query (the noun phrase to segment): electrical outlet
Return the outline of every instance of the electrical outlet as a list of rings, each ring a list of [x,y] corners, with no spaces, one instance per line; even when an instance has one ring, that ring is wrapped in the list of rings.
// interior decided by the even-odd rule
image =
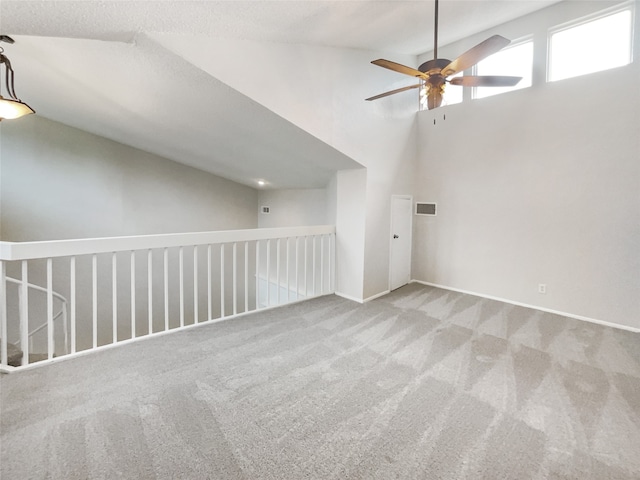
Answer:
[[[546,284],[539,284],[538,287],[538,293],[542,294],[546,294]]]

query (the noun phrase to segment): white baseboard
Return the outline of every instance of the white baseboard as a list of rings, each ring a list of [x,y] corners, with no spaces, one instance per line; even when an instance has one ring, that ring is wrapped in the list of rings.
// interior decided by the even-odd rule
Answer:
[[[503,298],[455,288],[447,286],[413,279],[410,283],[417,283],[438,288],[475,296],[498,301],[514,305],[537,310],[549,313],[567,317],[592,323],[628,331],[636,333],[640,333],[640,328],[637,328],[615,323],[592,318],[561,311],[550,309],[543,307],[519,302]]]
[[[359,299],[350,295],[335,291],[334,294],[338,296],[346,299],[352,301],[353,301],[361,304],[365,302],[361,299]]]
[[[365,299],[364,300],[362,303],[366,303],[375,299],[383,296],[391,292],[389,291],[391,290],[388,290],[384,291],[369,297]]]
[[[375,299],[383,296],[391,292],[389,291],[391,290],[387,290],[385,291],[384,291],[369,297],[365,299],[361,299],[339,292],[334,292],[337,296],[362,304],[366,303]]]

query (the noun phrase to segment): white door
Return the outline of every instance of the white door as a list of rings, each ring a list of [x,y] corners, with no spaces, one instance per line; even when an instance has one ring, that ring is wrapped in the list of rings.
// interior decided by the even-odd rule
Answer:
[[[391,244],[390,251],[390,290],[394,290],[410,282],[411,266],[412,226],[412,196],[406,196],[394,195],[391,199],[391,227],[390,240]]]

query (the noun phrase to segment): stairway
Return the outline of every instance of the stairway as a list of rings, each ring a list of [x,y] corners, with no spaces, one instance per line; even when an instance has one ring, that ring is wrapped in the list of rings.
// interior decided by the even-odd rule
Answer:
[[[56,300],[60,302],[60,310],[54,314],[52,318],[41,319],[41,324],[37,326],[31,323],[31,329],[27,334],[29,342],[34,335],[41,331],[49,328],[53,328],[53,323],[60,319],[63,321],[63,330],[65,334],[65,353],[68,353],[67,346],[67,330],[68,326],[67,307],[68,303],[67,299],[55,291],[49,292],[48,288],[31,283],[27,283],[28,291],[33,291],[38,293],[47,295],[47,303],[50,294]],[[22,361],[23,353],[20,347],[20,339],[14,343],[7,342],[7,365],[13,367],[18,367],[22,366]],[[13,285],[19,287],[17,299],[20,304],[20,295],[25,286],[22,280],[6,276],[7,285]],[[31,364],[49,359],[48,354],[44,353],[29,353],[28,358],[28,363]],[[22,317],[18,318],[9,318],[7,322],[16,321],[22,322]],[[27,323],[36,321],[39,319],[28,319]],[[0,338],[0,354],[2,351],[2,342]],[[37,348],[47,348],[46,344]],[[17,311],[19,317],[19,308]]]
[[[15,367],[21,366],[23,353],[19,348],[12,344],[7,344],[7,365]],[[29,354],[29,364],[45,360],[48,358],[47,354],[39,354],[35,353],[33,354]]]

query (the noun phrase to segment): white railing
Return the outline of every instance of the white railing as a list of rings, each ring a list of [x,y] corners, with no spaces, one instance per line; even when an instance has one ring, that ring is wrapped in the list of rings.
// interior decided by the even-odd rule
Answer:
[[[335,226],[307,227],[279,228],[36,242],[0,242],[0,372],[27,368],[29,353],[44,353],[47,361],[175,330],[187,328],[206,322],[217,321],[253,311],[334,292]],[[66,312],[68,299],[69,327],[61,339],[55,333],[53,300],[58,297],[64,298],[63,308]],[[19,367],[10,367],[7,362],[8,337],[17,338],[25,362]],[[47,330],[45,352],[33,352],[34,347],[28,340],[36,331]],[[29,294],[29,283],[46,292],[46,305],[38,307]],[[7,284],[19,282],[18,295],[11,295]],[[30,330],[40,314],[45,320],[43,324]]]

